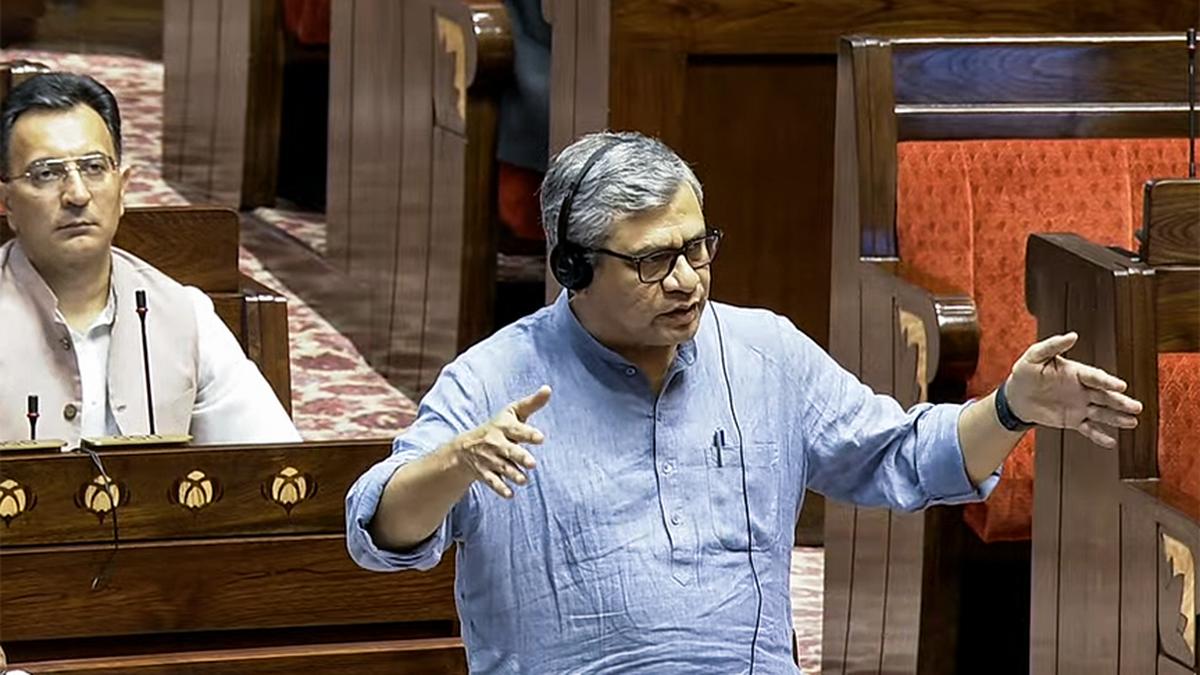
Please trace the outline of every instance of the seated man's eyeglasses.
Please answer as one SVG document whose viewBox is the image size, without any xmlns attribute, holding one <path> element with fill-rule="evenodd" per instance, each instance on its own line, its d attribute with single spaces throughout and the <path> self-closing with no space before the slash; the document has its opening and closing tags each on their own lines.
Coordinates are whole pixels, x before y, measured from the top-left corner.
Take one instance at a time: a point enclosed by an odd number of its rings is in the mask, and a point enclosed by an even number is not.
<svg viewBox="0 0 1200 675">
<path fill-rule="evenodd" d="M 76 171 L 84 182 L 90 184 L 102 184 L 118 166 L 113 158 L 103 153 L 93 153 L 77 157 L 39 160 L 31 163 L 23 173 L 5 178 L 3 182 L 25 179 L 35 188 L 47 189 L 65 184 L 72 170 Z"/>
<path fill-rule="evenodd" d="M 679 248 L 658 250 L 643 255 L 633 256 L 602 248 L 589 248 L 590 252 L 603 254 L 620 259 L 635 266 L 640 281 L 648 284 L 659 283 L 672 273 L 680 256 L 684 256 L 694 271 L 710 265 L 717 253 L 719 244 L 723 234 L 720 230 L 711 229 L 706 235 L 689 241 Z"/>
</svg>

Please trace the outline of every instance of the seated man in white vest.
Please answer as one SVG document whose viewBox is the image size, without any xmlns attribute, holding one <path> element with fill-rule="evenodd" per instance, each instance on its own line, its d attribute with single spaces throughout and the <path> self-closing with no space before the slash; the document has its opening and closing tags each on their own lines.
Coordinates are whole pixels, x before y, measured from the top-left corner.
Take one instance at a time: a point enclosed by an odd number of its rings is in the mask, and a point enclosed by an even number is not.
<svg viewBox="0 0 1200 675">
<path fill-rule="evenodd" d="M 151 397 L 157 434 L 192 434 L 196 443 L 299 442 L 299 435 L 268 383 L 215 312 L 210 298 L 194 287 L 184 287 L 131 254 L 112 246 L 131 169 L 121 167 L 121 135 L 118 105 L 110 90 L 88 76 L 51 72 L 28 79 L 10 92 L 0 117 L 0 199 L 16 238 L 0 247 L 0 427 L 0 441 L 29 439 L 28 396 L 37 394 L 40 408 L 37 436 L 65 440 L 72 449 L 82 437 L 148 434 Z M 152 396 L 147 393 L 137 295 L 142 290 L 146 299 Z"/>
</svg>

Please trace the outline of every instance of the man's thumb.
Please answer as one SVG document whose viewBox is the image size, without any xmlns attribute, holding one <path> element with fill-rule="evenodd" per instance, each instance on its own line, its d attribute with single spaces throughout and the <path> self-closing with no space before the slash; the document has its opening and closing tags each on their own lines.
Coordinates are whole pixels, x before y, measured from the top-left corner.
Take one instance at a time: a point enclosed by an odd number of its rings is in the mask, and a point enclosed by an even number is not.
<svg viewBox="0 0 1200 675">
<path fill-rule="evenodd" d="M 524 422 L 532 415 L 545 406 L 551 398 L 551 389 L 548 385 L 544 385 L 531 395 L 516 401 L 513 405 L 513 411 L 520 421 Z"/>
</svg>

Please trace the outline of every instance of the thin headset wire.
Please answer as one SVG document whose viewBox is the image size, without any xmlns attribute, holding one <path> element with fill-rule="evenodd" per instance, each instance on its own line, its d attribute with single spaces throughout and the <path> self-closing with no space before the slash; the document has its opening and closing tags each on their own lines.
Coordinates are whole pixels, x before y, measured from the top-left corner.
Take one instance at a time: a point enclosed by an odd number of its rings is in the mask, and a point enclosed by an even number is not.
<svg viewBox="0 0 1200 675">
<path fill-rule="evenodd" d="M 104 468 L 98 454 L 93 450 L 81 445 L 75 449 L 86 453 L 104 481 L 103 489 L 112 507 L 111 511 L 113 535 L 113 545 L 108 555 L 91 582 L 91 589 L 95 591 L 99 590 L 107 584 L 112 565 L 119 547 L 118 503 L 112 492 L 113 482 Z"/>
<path fill-rule="evenodd" d="M 757 643 L 761 625 L 763 601 L 763 592 L 753 556 L 753 534 L 750 515 L 744 446 L 744 439 L 734 404 L 732 388 L 726 364 L 722 330 L 716 306 L 710 303 L 718 335 L 721 364 L 728 395 L 728 401 L 733 423 L 738 435 L 739 457 L 741 464 L 742 492 L 744 501 L 747 537 L 747 554 L 757 596 L 757 605 L 755 625 L 751 646 L 749 674 L 753 675 L 756 661 Z"/>
</svg>

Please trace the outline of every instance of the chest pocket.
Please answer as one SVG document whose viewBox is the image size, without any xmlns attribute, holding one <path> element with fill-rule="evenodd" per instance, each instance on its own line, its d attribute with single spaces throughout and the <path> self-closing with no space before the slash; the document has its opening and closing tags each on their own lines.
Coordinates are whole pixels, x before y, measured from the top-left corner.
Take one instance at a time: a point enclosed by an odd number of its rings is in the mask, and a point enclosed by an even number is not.
<svg viewBox="0 0 1200 675">
<path fill-rule="evenodd" d="M 779 535 L 780 483 L 782 476 L 778 444 L 771 442 L 761 443 L 747 443 L 744 449 L 746 497 L 743 496 L 742 453 L 737 445 L 712 446 L 706 448 L 706 470 L 713 531 L 718 542 L 727 550 L 746 551 L 748 546 L 746 504 L 749 503 L 749 530 L 753 536 L 753 551 L 771 549 Z"/>
</svg>

